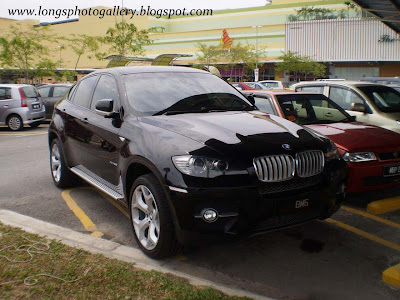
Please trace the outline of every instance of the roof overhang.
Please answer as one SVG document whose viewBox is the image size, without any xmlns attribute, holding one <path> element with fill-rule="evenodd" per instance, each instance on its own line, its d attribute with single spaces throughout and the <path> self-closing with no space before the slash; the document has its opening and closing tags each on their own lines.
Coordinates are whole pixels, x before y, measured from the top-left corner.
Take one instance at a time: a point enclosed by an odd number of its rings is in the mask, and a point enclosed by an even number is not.
<svg viewBox="0 0 400 300">
<path fill-rule="evenodd" d="M 357 3 L 363 10 L 367 11 L 372 14 L 381 21 L 400 35 L 400 0 L 353 0 L 353 2 Z"/>
</svg>

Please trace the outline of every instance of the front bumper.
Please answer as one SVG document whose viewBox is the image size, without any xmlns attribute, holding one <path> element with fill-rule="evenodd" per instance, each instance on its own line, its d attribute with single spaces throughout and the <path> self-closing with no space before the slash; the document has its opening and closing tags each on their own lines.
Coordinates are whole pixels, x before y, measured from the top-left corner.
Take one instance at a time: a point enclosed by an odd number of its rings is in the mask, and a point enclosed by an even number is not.
<svg viewBox="0 0 400 300">
<path fill-rule="evenodd" d="M 344 161 L 340 166 L 327 170 L 322 174 L 305 179 L 295 178 L 286 182 L 270 184 L 258 182 L 256 185 L 224 188 L 187 188 L 185 194 L 173 188 L 170 192 L 170 198 L 177 223 L 177 236 L 181 243 L 201 242 L 208 237 L 226 235 L 242 236 L 262 232 L 275 230 L 299 224 L 316 219 L 323 219 L 329 217 L 340 208 L 342 197 L 337 197 L 338 187 L 346 181 L 346 169 Z M 202 214 L 203 210 L 213 208 L 218 214 L 217 220 L 211 223 L 204 220 Z"/>
<path fill-rule="evenodd" d="M 372 161 L 370 162 L 348 163 L 348 181 L 346 191 L 348 193 L 353 193 L 372 190 L 376 190 L 395 186 L 400 185 L 400 176 L 391 176 L 387 177 L 383 176 L 384 172 L 384 167 L 396 165 L 400 165 L 400 161 L 395 161 L 387 162 L 383 163 L 378 161 Z"/>
</svg>

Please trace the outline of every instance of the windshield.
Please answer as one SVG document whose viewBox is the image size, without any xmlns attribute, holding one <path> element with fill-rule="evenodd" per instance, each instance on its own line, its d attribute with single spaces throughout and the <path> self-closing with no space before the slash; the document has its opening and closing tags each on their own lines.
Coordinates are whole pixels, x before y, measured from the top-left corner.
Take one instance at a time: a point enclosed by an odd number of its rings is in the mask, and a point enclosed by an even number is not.
<svg viewBox="0 0 400 300">
<path fill-rule="evenodd" d="M 300 125 L 319 124 L 342 122 L 348 122 L 352 121 L 351 116 L 324 95 L 316 94 L 288 94 L 286 95 L 275 95 L 286 118 L 291 121 L 295 122 Z"/>
<path fill-rule="evenodd" d="M 187 73 L 167 72 L 165 73 L 145 73 L 124 75 L 124 81 L 128 100 L 136 115 L 141 116 L 184 113 L 199 113 L 215 111 L 240 110 L 253 110 L 253 108 L 245 98 L 232 86 L 217 77 L 213 75 L 200 73 Z"/>
<path fill-rule="evenodd" d="M 372 100 L 379 110 L 383 112 L 400 112 L 400 92 L 390 87 L 377 85 L 370 85 L 366 86 L 358 86 L 357 88 L 365 94 L 368 98 Z"/>
</svg>

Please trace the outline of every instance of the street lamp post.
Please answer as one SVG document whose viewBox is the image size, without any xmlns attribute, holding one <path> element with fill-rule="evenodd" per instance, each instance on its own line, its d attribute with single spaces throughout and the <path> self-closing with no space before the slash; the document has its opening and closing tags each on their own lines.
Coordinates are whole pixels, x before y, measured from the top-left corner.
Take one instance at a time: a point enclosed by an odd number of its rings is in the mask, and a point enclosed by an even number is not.
<svg viewBox="0 0 400 300">
<path fill-rule="evenodd" d="M 252 28 L 256 28 L 256 61 L 255 70 L 256 70 L 255 73 L 255 81 L 258 81 L 258 34 L 258 29 L 262 27 L 261 25 L 254 25 L 256 26 L 252 26 Z"/>
</svg>

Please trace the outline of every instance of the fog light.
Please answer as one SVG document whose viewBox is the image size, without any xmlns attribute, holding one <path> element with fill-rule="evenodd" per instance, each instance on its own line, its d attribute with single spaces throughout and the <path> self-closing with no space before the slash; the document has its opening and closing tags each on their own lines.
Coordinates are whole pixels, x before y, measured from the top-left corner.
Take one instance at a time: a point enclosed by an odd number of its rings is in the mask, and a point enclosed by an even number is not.
<svg viewBox="0 0 400 300">
<path fill-rule="evenodd" d="M 216 210 L 212 209 L 204 209 L 202 213 L 203 220 L 210 223 L 216 221 L 218 218 L 218 212 Z"/>
</svg>

